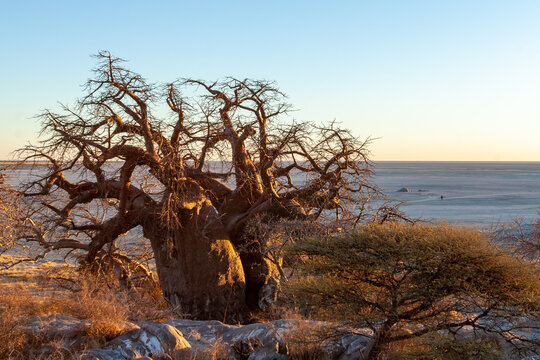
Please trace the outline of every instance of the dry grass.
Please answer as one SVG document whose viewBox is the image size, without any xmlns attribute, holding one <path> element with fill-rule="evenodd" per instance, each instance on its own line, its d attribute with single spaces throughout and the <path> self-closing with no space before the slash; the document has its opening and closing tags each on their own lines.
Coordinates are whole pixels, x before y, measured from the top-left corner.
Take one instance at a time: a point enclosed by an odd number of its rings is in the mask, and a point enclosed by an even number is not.
<svg viewBox="0 0 540 360">
<path fill-rule="evenodd" d="M 289 359 L 294 360 L 331 360 L 330 356 L 325 352 L 323 348 L 321 343 L 314 340 L 298 338 L 294 340 L 290 339 L 288 343 Z"/>
<path fill-rule="evenodd" d="M 60 339 L 55 342 L 48 342 L 43 338 L 36 334 L 32 335 L 22 330 L 22 325 L 27 325 L 30 319 L 34 316 L 46 316 L 58 313 L 62 307 L 59 302 L 51 300 L 47 298 L 40 298 L 25 289 L 19 289 L 19 291 L 0 294 L 0 358 L 5 359 L 39 359 L 48 357 L 52 358 L 60 358 L 62 345 Z M 39 349 L 46 345 L 48 349 L 41 351 Z M 55 357 L 50 355 L 55 352 Z"/>
<path fill-rule="evenodd" d="M 334 340 L 339 332 L 339 328 L 329 323 L 324 324 L 315 322 L 311 323 L 306 321 L 297 313 L 290 311 L 287 318 L 295 320 L 295 326 L 288 331 L 282 334 L 282 339 L 283 343 L 287 344 L 288 355 L 291 360 L 325 360 L 330 358 L 325 348 L 329 345 L 329 341 Z"/>
<path fill-rule="evenodd" d="M 188 349 L 190 350 L 189 354 L 181 352 L 175 357 L 175 360 L 226 360 L 230 359 L 231 354 L 229 345 L 217 341 L 208 348 L 206 349 Z"/>
<path fill-rule="evenodd" d="M 178 318 L 178 316 L 166 308 L 164 303 L 160 301 L 160 288 L 142 289 L 135 289 L 128 291 L 123 291 L 111 285 L 110 279 L 98 279 L 87 274 L 82 274 L 71 268 L 58 268 L 53 273 L 44 268 L 42 272 L 34 271 L 30 274 L 15 278 L 1 278 L 0 303 L 0 359 L 39 359 L 52 358 L 57 359 L 72 358 L 72 354 L 66 351 L 62 339 L 48 339 L 37 334 L 30 335 L 20 328 L 30 322 L 33 316 L 46 317 L 52 315 L 64 315 L 83 320 L 88 320 L 90 324 L 82 329 L 83 336 L 73 351 L 81 350 L 85 348 L 98 346 L 118 335 L 130 327 L 130 322 Z"/>
<path fill-rule="evenodd" d="M 508 359 L 509 354 L 505 354 L 499 339 L 493 336 L 485 335 L 481 335 L 477 337 L 464 336 L 456 337 L 446 334 L 431 334 L 418 339 L 412 339 L 391 344 L 386 354 L 387 360 L 460 360 L 464 359 L 479 360 L 491 360 Z"/>
</svg>

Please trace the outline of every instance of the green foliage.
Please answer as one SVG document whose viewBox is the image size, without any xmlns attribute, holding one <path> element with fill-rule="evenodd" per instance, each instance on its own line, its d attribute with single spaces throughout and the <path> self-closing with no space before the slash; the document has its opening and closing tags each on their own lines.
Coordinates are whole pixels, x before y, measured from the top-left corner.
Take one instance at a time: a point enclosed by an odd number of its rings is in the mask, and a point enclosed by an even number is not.
<svg viewBox="0 0 540 360">
<path fill-rule="evenodd" d="M 531 265 L 510 257 L 491 246 L 483 234 L 475 230 L 447 225 L 411 225 L 392 223 L 383 225 L 370 225 L 353 232 L 336 236 L 310 239 L 296 243 L 289 247 L 290 254 L 297 257 L 301 276 L 286 288 L 291 301 L 312 316 L 333 320 L 340 319 L 371 327 L 376 333 L 376 352 L 391 342 L 415 338 L 437 331 L 458 331 L 466 327 L 500 335 L 518 347 L 529 346 L 529 339 L 517 339 L 513 331 L 518 325 L 527 326 L 538 319 L 540 284 L 537 274 Z"/>
</svg>

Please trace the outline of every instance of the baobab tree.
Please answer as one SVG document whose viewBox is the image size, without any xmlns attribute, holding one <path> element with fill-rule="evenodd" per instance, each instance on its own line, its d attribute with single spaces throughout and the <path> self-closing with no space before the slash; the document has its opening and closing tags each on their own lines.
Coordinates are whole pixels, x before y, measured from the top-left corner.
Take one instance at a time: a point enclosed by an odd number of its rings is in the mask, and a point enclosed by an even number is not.
<svg viewBox="0 0 540 360">
<path fill-rule="evenodd" d="M 97 55 L 98 65 L 86 86 L 85 93 L 74 108 L 63 107 L 62 112 L 45 111 L 40 115 L 43 125 L 40 143 L 22 149 L 26 163 L 36 161 L 48 163 L 46 173 L 28 183 L 24 190 L 24 195 L 41 199 L 42 208 L 34 211 L 34 217 L 41 216 L 41 224 L 33 220 L 33 234 L 26 237 L 50 249 L 75 249 L 84 253 L 85 262 L 91 263 L 103 253 L 116 250 L 115 239 L 139 226 L 145 238 L 150 241 L 163 294 L 167 302 L 200 319 L 239 320 L 246 309 L 258 308 L 260 294 L 277 282 L 276 262 L 265 256 L 265 240 L 245 228 L 254 219 L 267 223 L 283 219 L 316 222 L 328 211 L 341 217 L 349 213 L 349 199 L 365 199 L 373 190 L 366 181 L 370 171 L 366 141 L 359 141 L 348 131 L 339 129 L 334 123 L 324 126 L 285 120 L 291 108 L 285 101 L 285 95 L 271 82 L 230 78 L 214 82 L 185 79 L 162 85 L 151 84 L 136 73 L 125 68 L 122 60 L 102 51 Z M 134 181 L 142 174 L 147 174 L 149 182 L 157 186 L 151 189 Z"/>
</svg>

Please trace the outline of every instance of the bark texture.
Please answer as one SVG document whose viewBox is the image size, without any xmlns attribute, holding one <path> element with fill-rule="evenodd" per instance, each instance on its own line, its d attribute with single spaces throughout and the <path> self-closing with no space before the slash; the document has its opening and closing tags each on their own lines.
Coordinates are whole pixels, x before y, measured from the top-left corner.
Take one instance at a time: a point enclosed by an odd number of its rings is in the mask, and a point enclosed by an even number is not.
<svg viewBox="0 0 540 360">
<path fill-rule="evenodd" d="M 170 305 L 198 319 L 217 319 L 221 321 L 236 322 L 242 320 L 241 315 L 245 310 L 245 277 L 240 257 L 232 245 L 215 211 L 209 202 L 205 202 L 198 208 L 183 211 L 180 215 L 183 227 L 175 230 L 164 229 L 160 223 L 151 219 L 147 219 L 152 223 L 145 226 L 145 237 L 150 239 L 156 263 L 157 270 L 164 297 Z"/>
</svg>

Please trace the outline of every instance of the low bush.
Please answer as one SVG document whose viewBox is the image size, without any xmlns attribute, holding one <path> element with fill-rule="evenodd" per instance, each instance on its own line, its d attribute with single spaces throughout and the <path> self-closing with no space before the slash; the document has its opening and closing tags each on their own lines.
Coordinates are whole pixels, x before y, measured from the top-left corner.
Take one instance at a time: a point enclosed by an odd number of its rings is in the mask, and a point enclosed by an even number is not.
<svg viewBox="0 0 540 360">
<path fill-rule="evenodd" d="M 289 303 L 304 310 L 307 315 L 328 320 L 340 320 L 371 328 L 375 332 L 374 346 L 369 358 L 375 359 L 392 344 L 438 332 L 468 334 L 474 329 L 474 333 L 494 334 L 519 352 L 538 351 L 539 341 L 525 332 L 537 321 L 540 308 L 540 283 L 538 274 L 531 264 L 509 256 L 493 247 L 480 231 L 443 224 L 435 225 L 390 223 L 382 225 L 368 225 L 350 233 L 304 240 L 289 246 L 290 255 L 296 257 L 301 276 L 285 288 Z"/>
</svg>

